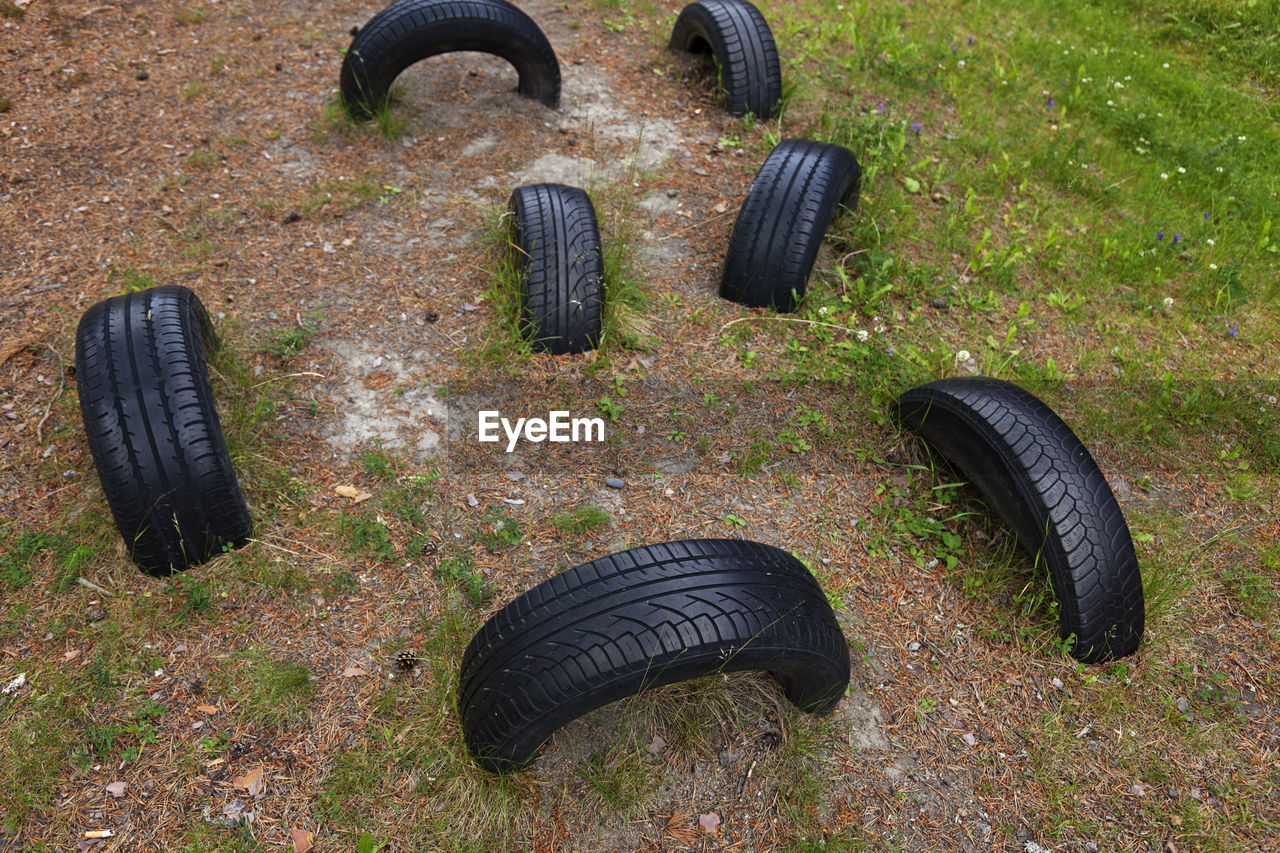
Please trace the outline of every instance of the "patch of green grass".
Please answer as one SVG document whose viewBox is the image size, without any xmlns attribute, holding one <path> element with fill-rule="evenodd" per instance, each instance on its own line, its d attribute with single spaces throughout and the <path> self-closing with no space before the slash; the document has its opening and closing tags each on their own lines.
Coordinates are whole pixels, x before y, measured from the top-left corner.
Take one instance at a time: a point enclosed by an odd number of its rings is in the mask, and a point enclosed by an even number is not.
<svg viewBox="0 0 1280 853">
<path fill-rule="evenodd" d="M 1274 544 L 1263 548 L 1260 554 L 1261 564 L 1259 569 L 1241 562 L 1222 569 L 1221 584 L 1232 597 L 1237 608 L 1252 619 L 1262 622 L 1272 621 L 1280 603 L 1280 594 L 1276 587 L 1276 579 L 1280 577 L 1280 547 Z"/>
<path fill-rule="evenodd" d="M 167 708 L 147 698 L 130 717 L 122 721 L 98 725 L 90 724 L 87 728 L 87 738 L 97 759 L 101 761 L 117 761 L 122 764 L 131 763 L 139 759 L 147 747 L 159 743 L 161 739 L 161 731 L 158 721 Z"/>
<path fill-rule="evenodd" d="M 189 103 L 206 94 L 212 91 L 212 86 L 204 81 L 196 81 L 183 87 L 181 94 L 184 101 Z"/>
<path fill-rule="evenodd" d="M 175 620 L 180 621 L 207 615 L 213 610 L 215 593 L 213 584 L 189 574 L 179 574 L 170 579 L 170 595 L 179 602 L 179 610 Z"/>
<path fill-rule="evenodd" d="M 175 20 L 179 25 L 186 26 L 192 26 L 203 22 L 207 16 L 207 11 L 203 6 L 195 5 L 188 5 L 179 10 L 175 15 Z"/>
<path fill-rule="evenodd" d="M 346 541 L 351 552 L 358 556 L 387 562 L 396 560 L 398 555 L 387 528 L 384 524 L 369 516 L 343 516 L 339 523 L 339 531 Z"/>
<path fill-rule="evenodd" d="M 22 20 L 25 15 L 25 9 L 7 0 L 0 3 L 0 17 L 3 17 L 15 20 Z"/>
<path fill-rule="evenodd" d="M 382 183 L 378 180 L 376 172 L 370 170 L 358 178 L 326 181 L 320 183 L 308 189 L 307 194 L 298 205 L 299 214 L 305 217 L 314 217 L 322 211 L 332 210 L 338 213 L 345 213 L 379 200 L 384 194 Z"/>
<path fill-rule="evenodd" d="M 308 322 L 296 325 L 286 330 L 282 330 L 274 333 L 266 348 L 268 351 L 286 361 L 293 358 L 305 349 L 310 343 L 318 330 L 318 326 L 314 323 Z"/>
<path fill-rule="evenodd" d="M 303 665 L 294 661 L 279 660 L 260 650 L 252 649 L 241 655 L 230 669 L 218 675 L 220 690 L 241 703 L 238 710 L 248 718 L 282 726 L 296 723 L 304 717 L 309 706 L 314 689 L 310 671 Z"/>
<path fill-rule="evenodd" d="M 576 771 L 578 777 L 586 782 L 586 800 L 592 810 L 624 816 L 638 814 L 655 791 L 654 771 L 644 759 L 638 746 L 616 750 L 600 750 L 591 755 Z"/>
<path fill-rule="evenodd" d="M 435 578 L 452 583 L 462 588 L 474 606 L 482 606 L 493 598 L 493 590 L 489 582 L 479 570 L 475 568 L 472 558 L 464 553 L 455 553 L 441 559 L 433 572 Z"/>
<path fill-rule="evenodd" d="M 476 534 L 476 541 L 488 550 L 493 551 L 519 543 L 523 537 L 523 530 L 517 521 L 501 510 L 486 513 L 482 527 Z"/>
<path fill-rule="evenodd" d="M 4 544 L 0 552 L 0 588 L 19 589 L 26 586 L 39 557 L 49 551 L 66 547 L 68 541 L 64 535 L 28 529 L 14 530 L 7 526 L 0 530 L 0 543 Z"/>
<path fill-rule="evenodd" d="M 740 477 L 752 477 L 759 473 L 763 465 L 772 457 L 774 449 L 774 443 L 759 435 L 759 428 L 752 427 L 753 434 L 757 436 L 751 440 L 745 449 L 733 454 L 733 470 Z"/>
<path fill-rule="evenodd" d="M 145 290 L 156 286 L 155 275 L 149 270 L 141 270 L 128 266 L 117 267 L 113 266 L 108 273 L 107 279 L 110 284 L 120 287 L 120 293 L 127 293 Z"/>
<path fill-rule="evenodd" d="M 192 151 L 186 159 L 188 164 L 193 168 L 199 170 L 209 170 L 219 165 L 220 159 L 218 155 L 204 149 L 197 148 Z"/>
<path fill-rule="evenodd" d="M 514 849 L 526 845 L 542 796 L 527 785 L 523 774 L 492 775 L 478 768 L 467 749 L 456 723 L 457 692 L 456 663 L 479 624 L 474 614 L 466 608 L 448 608 L 429 616 L 424 650 L 430 675 L 416 684 L 400 681 L 392 682 L 372 704 L 368 724 L 355 746 L 341 755 L 317 795 L 317 814 L 334 826 L 359 833 L 391 819 L 409 824 L 402 842 L 413 849 L 483 850 Z M 403 812 L 392 792 L 411 790 L 411 818 Z"/>
<path fill-rule="evenodd" d="M 355 456 L 362 464 L 367 473 L 385 481 L 393 481 L 404 464 L 399 458 L 379 447 L 362 449 Z"/>
<path fill-rule="evenodd" d="M 339 129 L 348 134 L 356 129 L 371 123 L 386 140 L 395 141 L 404 136 L 409 127 L 409 120 L 396 106 L 403 98 L 403 86 L 394 83 L 385 96 L 377 100 L 368 116 L 363 111 L 347 103 L 340 95 L 326 107 L 320 119 L 319 126 L 324 133 Z"/>
<path fill-rule="evenodd" d="M 612 519 L 607 511 L 595 505 L 583 505 L 573 510 L 556 513 L 549 517 L 549 522 L 554 529 L 565 533 L 578 534 L 585 533 L 610 524 Z"/>
</svg>

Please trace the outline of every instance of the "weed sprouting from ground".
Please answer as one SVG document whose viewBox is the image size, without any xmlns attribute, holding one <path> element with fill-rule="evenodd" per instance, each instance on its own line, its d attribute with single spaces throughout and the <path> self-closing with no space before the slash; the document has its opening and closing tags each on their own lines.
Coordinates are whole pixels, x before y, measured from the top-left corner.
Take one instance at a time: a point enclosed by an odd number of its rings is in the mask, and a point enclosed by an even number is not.
<svg viewBox="0 0 1280 853">
<path fill-rule="evenodd" d="M 275 658 L 263 650 L 251 649 L 242 654 L 227 668 L 217 674 L 215 681 L 220 691 L 235 698 L 241 703 L 238 710 L 246 719 L 266 722 L 278 726 L 294 725 L 304 717 L 314 692 L 311 671 L 299 662 Z"/>
<path fill-rule="evenodd" d="M 584 505 L 573 510 L 553 514 L 548 520 L 552 527 L 562 532 L 575 534 L 587 532 L 609 524 L 611 520 L 609 513 L 600 507 L 593 505 Z"/>
</svg>

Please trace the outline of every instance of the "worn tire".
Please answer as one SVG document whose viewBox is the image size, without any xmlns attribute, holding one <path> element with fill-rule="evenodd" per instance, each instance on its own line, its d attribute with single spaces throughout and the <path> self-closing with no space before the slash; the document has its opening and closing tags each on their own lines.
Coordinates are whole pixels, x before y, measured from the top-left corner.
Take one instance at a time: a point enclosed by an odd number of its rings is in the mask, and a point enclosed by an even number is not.
<svg viewBox="0 0 1280 853">
<path fill-rule="evenodd" d="M 768 23 L 756 7 L 745 0 L 697 0 L 684 8 L 677 19 L 669 44 L 671 50 L 688 53 L 713 53 L 719 65 L 721 84 L 726 94 L 726 109 L 731 115 L 742 116 L 751 113 L 762 119 L 772 118 L 780 107 L 782 96 L 781 70 L 777 49 Z"/>
<path fill-rule="evenodd" d="M 478 51 L 493 54 L 509 61 L 519 74 L 518 93 L 554 108 L 558 104 L 561 82 L 559 64 L 552 47 L 541 30 L 527 14 L 504 0 L 398 0 L 375 15 L 356 35 L 344 59 L 340 75 L 340 91 L 349 115 L 358 120 L 368 120 L 386 100 L 392 83 L 406 67 L 426 58 L 451 51 Z"/>
<path fill-rule="evenodd" d="M 855 155 L 844 147 L 803 140 L 785 140 L 772 150 L 750 187 L 732 231 L 720 287 L 721 297 L 753 307 L 772 307 L 780 311 L 793 311 L 799 304 L 826 231 L 841 204 L 851 209 L 856 206 L 860 185 L 861 170 Z"/>
<path fill-rule="evenodd" d="M 473 758 L 488 771 L 503 772 L 527 766 L 555 730 L 589 711 L 645 690 L 717 672 L 766 669 L 779 681 L 791 702 L 809 713 L 828 713 L 844 695 L 849 681 L 849 649 L 821 588 L 803 564 L 778 548 L 747 541 L 707 539 L 674 542 L 636 548 L 580 565 L 527 591 L 490 619 L 474 636 L 460 664 L 459 709 L 463 733 Z"/>
<path fill-rule="evenodd" d="M 1070 429 L 1046 404 L 1019 386 L 999 380 L 978 377 L 944 379 L 903 392 L 892 407 L 893 417 L 936 448 L 975 484 L 1002 520 L 1014 530 L 1022 547 L 1047 569 L 1059 608 L 1061 637 L 1074 638 L 1070 653 L 1081 662 L 1097 663 L 1134 653 L 1144 632 L 1145 612 L 1142 582 L 1135 549 L 1125 520 L 1112 491 L 1089 452 Z"/>
<path fill-rule="evenodd" d="M 93 305 L 81 318 L 76 335 L 76 373 L 81 411 L 90 449 L 108 504 L 134 561 L 146 574 L 162 576 L 197 565 L 228 548 L 242 546 L 252 534 L 252 524 L 227 452 L 208 377 L 205 349 L 217 343 L 208 314 L 194 293 L 181 286 L 165 286 L 113 297 Z"/>
<path fill-rule="evenodd" d="M 601 337 L 605 298 L 603 257 L 596 212 L 588 194 L 581 189 L 557 184 L 536 184 L 516 188 L 510 199 L 512 226 L 511 246 L 512 260 L 521 280 L 521 331 L 534 348 L 554 354 L 577 353 L 594 349 Z"/>
</svg>

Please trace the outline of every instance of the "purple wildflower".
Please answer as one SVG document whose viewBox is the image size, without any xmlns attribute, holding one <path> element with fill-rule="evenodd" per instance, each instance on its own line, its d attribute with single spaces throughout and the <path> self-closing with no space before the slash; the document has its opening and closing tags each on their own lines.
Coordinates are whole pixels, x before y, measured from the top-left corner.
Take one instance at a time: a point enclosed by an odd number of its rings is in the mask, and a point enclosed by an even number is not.
<svg viewBox="0 0 1280 853">
<path fill-rule="evenodd" d="M 918 122 L 913 122 L 911 125 L 911 129 L 913 130 L 916 137 L 918 138 L 922 129 L 922 125 Z"/>
<path fill-rule="evenodd" d="M 1173 235 L 1172 245 L 1176 246 L 1180 238 L 1180 234 L 1175 233 L 1174 237 Z"/>
<path fill-rule="evenodd" d="M 957 49 L 955 44 L 951 44 L 951 51 L 953 55 L 955 55 Z"/>
<path fill-rule="evenodd" d="M 1157 237 L 1157 241 L 1162 241 L 1163 239 L 1163 231 L 1159 231 Z"/>
<path fill-rule="evenodd" d="M 969 46 L 971 46 L 975 43 L 975 39 L 973 37 L 969 37 L 967 42 Z"/>
<path fill-rule="evenodd" d="M 1206 212 L 1204 215 L 1204 220 L 1208 221 L 1210 214 Z"/>
<path fill-rule="evenodd" d="M 1051 108 L 1053 107 L 1055 103 L 1053 98 L 1051 96 L 1048 100 L 1048 107 Z"/>
<path fill-rule="evenodd" d="M 1228 331 L 1228 336 L 1232 337 L 1236 337 L 1238 334 L 1238 325 L 1234 322 Z"/>
</svg>

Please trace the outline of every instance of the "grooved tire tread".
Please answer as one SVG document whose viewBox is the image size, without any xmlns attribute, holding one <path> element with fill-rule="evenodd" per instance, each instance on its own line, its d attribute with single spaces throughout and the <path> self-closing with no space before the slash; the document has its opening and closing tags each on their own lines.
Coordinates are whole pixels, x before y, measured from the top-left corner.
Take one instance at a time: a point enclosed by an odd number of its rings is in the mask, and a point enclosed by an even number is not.
<svg viewBox="0 0 1280 853">
<path fill-rule="evenodd" d="M 684 8 L 677 19 L 669 44 L 672 51 L 689 52 L 699 40 L 707 42 L 719 63 L 721 82 L 726 94 L 726 109 L 732 116 L 743 116 L 749 112 L 762 119 L 772 118 L 780 107 L 782 96 L 781 70 L 777 48 L 767 21 L 755 6 L 745 0 L 698 0 Z"/>
<path fill-rule="evenodd" d="M 366 121 L 387 98 L 392 83 L 406 67 L 428 57 L 452 51 L 481 51 L 507 59 L 515 68 L 519 77 L 518 92 L 553 108 L 558 104 L 561 82 L 559 64 L 552 47 L 534 21 L 520 9 L 504 0 L 399 0 L 376 14 L 356 35 L 344 59 L 340 75 L 340 92 L 351 117 Z"/>
<path fill-rule="evenodd" d="M 799 304 L 826 231 L 841 204 L 851 209 L 856 205 L 862 172 L 854 154 L 844 147 L 803 140 L 785 140 L 772 150 L 749 188 L 732 231 L 719 292 L 723 298 L 752 307 L 772 307 L 780 311 L 793 311 Z"/>
<path fill-rule="evenodd" d="M 707 539 L 650 545 L 603 557 L 553 577 L 512 601 L 478 630 L 464 654 L 460 669 L 459 708 L 463 733 L 471 753 L 484 768 L 498 773 L 525 767 L 555 730 L 585 713 L 641 691 L 719 671 L 768 670 L 800 709 L 814 713 L 828 713 L 843 696 L 849 681 L 848 647 L 824 594 L 810 572 L 792 556 L 772 546 L 740 540 Z"/>
<path fill-rule="evenodd" d="M 1022 547 L 1047 568 L 1059 607 L 1061 637 L 1075 636 L 1072 656 L 1090 664 L 1122 657 L 1135 651 L 1144 632 L 1145 614 L 1143 588 L 1135 550 L 1125 519 L 1110 487 L 1091 455 L 1063 420 L 1030 392 L 1004 381 L 981 377 L 944 379 L 903 392 L 893 406 L 894 419 L 913 430 L 947 457 L 979 488 L 1000 517 L 1014 530 Z"/>
<path fill-rule="evenodd" d="M 602 248 L 595 209 L 586 191 L 558 184 L 537 184 L 516 188 L 510 199 L 513 224 L 512 252 L 521 280 L 521 330 L 535 348 L 555 354 L 584 352 L 593 349 L 601 338 L 605 296 Z"/>
<path fill-rule="evenodd" d="M 205 346 L 217 346 L 209 316 L 195 294 L 183 287 L 165 286 L 113 297 L 93 305 L 81 318 L 76 335 L 76 374 L 81 411 L 90 449 L 108 504 L 134 561 L 147 574 L 162 576 L 198 565 L 225 548 L 242 546 L 252 533 L 252 522 L 233 472 L 218 418 L 207 372 Z"/>
</svg>

